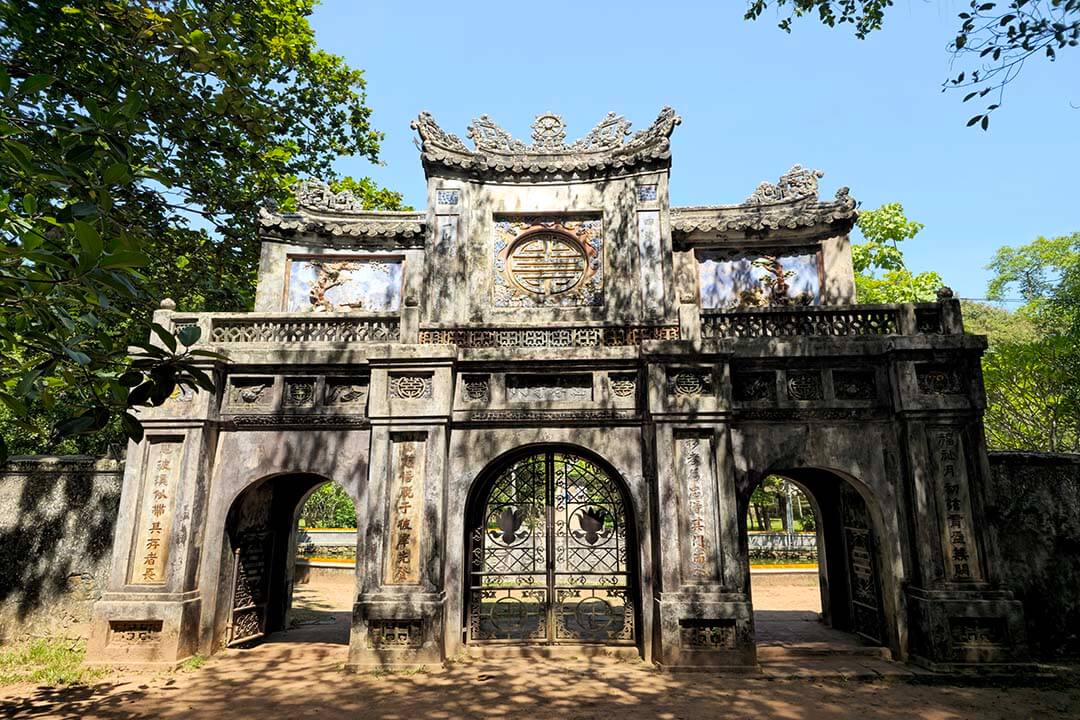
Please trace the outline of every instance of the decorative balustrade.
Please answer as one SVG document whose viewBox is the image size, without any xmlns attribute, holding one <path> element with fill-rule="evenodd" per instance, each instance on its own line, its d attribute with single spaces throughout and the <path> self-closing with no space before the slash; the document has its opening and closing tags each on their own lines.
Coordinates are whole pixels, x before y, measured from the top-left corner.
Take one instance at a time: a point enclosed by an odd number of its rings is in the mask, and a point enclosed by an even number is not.
<svg viewBox="0 0 1080 720">
<path fill-rule="evenodd" d="M 701 313 L 701 334 L 703 339 L 784 337 L 833 336 L 853 337 L 916 334 L 940 334 L 946 332 L 941 307 L 936 303 L 913 305 L 859 305 L 845 306 L 771 307 L 731 311 L 705 311 Z"/>
<path fill-rule="evenodd" d="M 396 313 L 277 313 L 171 314 L 171 322 L 176 331 L 195 324 L 203 329 L 201 343 L 218 345 L 270 343 L 415 343 L 431 345 L 453 345 L 468 348 L 587 348 L 635 346 L 645 341 L 693 340 L 696 323 L 681 319 L 679 325 L 631 325 L 515 326 L 419 327 L 417 308 L 405 308 L 400 316 Z M 700 335 L 705 341 L 729 338 L 838 337 L 945 334 L 962 333 L 958 309 L 941 303 L 753 308 L 729 312 L 712 310 L 700 311 Z M 684 306 L 679 311 L 688 310 L 693 315 L 699 312 L 692 306 Z M 161 321 L 169 324 L 168 314 Z"/>
<path fill-rule="evenodd" d="M 198 324 L 204 329 L 203 341 L 212 344 L 273 343 L 390 343 L 401 341 L 400 320 L 397 314 L 353 314 L 323 315 L 285 313 L 265 314 L 252 314 L 206 315 L 187 317 L 179 316 L 174 318 L 174 327 L 178 330 L 184 326 Z"/>
</svg>

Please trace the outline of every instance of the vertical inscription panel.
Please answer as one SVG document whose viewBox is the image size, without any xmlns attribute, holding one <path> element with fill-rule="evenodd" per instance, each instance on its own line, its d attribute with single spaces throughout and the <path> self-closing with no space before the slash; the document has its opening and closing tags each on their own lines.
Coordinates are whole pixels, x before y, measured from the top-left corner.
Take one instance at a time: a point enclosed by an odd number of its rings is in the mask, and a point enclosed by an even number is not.
<svg viewBox="0 0 1080 720">
<path fill-rule="evenodd" d="M 426 443 L 422 436 L 396 436 L 391 443 L 390 508 L 388 542 L 386 550 L 385 583 L 395 585 L 418 585 L 421 579 L 421 552 Z"/>
<path fill-rule="evenodd" d="M 641 285 L 643 294 L 643 306 L 647 314 L 657 316 L 663 313 L 665 292 L 663 276 L 663 258 L 660 229 L 660 212 L 651 210 L 638 212 L 638 237 Z"/>
<path fill-rule="evenodd" d="M 713 469 L 711 435 L 676 435 L 675 442 L 679 499 L 680 555 L 684 582 L 695 583 L 709 583 L 717 581 L 719 574 L 715 536 L 715 514 L 716 502 Z"/>
<path fill-rule="evenodd" d="M 943 510 L 942 526 L 945 567 L 949 579 L 959 581 L 980 580 L 982 575 L 972 528 L 971 511 L 965 455 L 960 434 L 956 429 L 947 427 L 928 428 L 928 436 L 937 489 L 939 507 Z"/>
<path fill-rule="evenodd" d="M 182 442 L 174 440 L 150 441 L 142 484 L 136 538 L 132 563 L 129 569 L 128 582 L 135 584 L 161 584 L 165 583 L 169 546 L 181 460 Z"/>
</svg>

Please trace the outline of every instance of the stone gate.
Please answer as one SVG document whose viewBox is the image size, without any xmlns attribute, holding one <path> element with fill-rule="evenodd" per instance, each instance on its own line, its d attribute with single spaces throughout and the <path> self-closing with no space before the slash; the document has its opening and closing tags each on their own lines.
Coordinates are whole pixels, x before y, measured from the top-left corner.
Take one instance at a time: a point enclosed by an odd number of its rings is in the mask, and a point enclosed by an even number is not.
<svg viewBox="0 0 1080 720">
<path fill-rule="evenodd" d="M 189 314 L 164 301 L 155 319 L 166 327 L 200 326 L 203 346 L 229 358 L 206 363 L 217 379 L 217 393 L 180 394 L 141 415 L 146 439 L 129 447 L 109 590 L 96 606 L 90 652 L 96 660 L 171 664 L 288 626 L 297 513 L 311 490 L 332 479 L 352 494 L 359 516 L 355 601 L 349 666 L 434 664 L 459 652 L 525 645 L 625 648 L 669 668 L 753 667 L 755 648 L 745 517 L 751 492 L 769 474 L 782 474 L 806 490 L 818 513 L 826 621 L 932 668 L 1013 661 L 1025 657 L 1024 616 L 1002 581 L 984 513 L 987 472 L 979 359 L 985 341 L 964 334 L 958 302 L 946 292 L 934 304 L 856 305 L 848 234 L 858 214 L 846 187 L 827 200 L 818 198 L 819 173 L 796 166 L 737 205 L 669 206 L 670 135 L 681 119 L 665 108 L 653 124 L 633 134 L 627 121 L 611 113 L 583 138 L 569 143 L 560 116 L 539 115 L 527 144 L 483 116 L 468 127 L 471 147 L 423 113 L 416 121 L 429 199 L 423 212 L 365 212 L 354 197 L 310 180 L 299 187 L 297 212 L 261 212 L 263 240 L 255 310 L 239 314 Z"/>
</svg>

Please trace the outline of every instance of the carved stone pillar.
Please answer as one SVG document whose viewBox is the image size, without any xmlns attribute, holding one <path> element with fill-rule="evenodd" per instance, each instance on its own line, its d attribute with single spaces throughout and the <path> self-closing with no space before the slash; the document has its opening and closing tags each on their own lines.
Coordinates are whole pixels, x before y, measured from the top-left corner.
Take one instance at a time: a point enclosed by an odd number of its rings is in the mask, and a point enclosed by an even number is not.
<svg viewBox="0 0 1080 720">
<path fill-rule="evenodd" d="M 756 662 L 751 605 L 743 590 L 743 570 L 738 551 L 737 508 L 728 428 L 725 421 L 730 405 L 726 364 L 685 364 L 669 361 L 649 366 L 649 400 L 651 414 L 656 423 L 656 455 L 658 482 L 659 646 L 655 656 L 662 665 L 672 668 L 718 667 L 753 667 Z"/>
<path fill-rule="evenodd" d="M 369 411 L 372 424 L 367 508 L 361 509 L 358 533 L 368 540 L 358 561 L 362 589 L 354 607 L 348 667 L 355 669 L 367 667 L 404 667 L 441 662 L 445 657 L 443 644 L 445 592 L 442 586 L 444 511 L 443 503 L 447 429 L 453 394 L 452 354 L 438 347 L 393 345 L 372 354 Z"/>
<path fill-rule="evenodd" d="M 212 393 L 179 391 L 165 405 L 139 413 L 146 431 L 143 441 L 129 444 L 108 589 L 94 608 L 88 650 L 89 662 L 174 666 L 197 652 L 201 599 L 197 584 L 201 522 L 204 515 L 214 431 L 206 421 L 217 408 Z"/>
<path fill-rule="evenodd" d="M 910 615 L 910 654 L 916 662 L 939 669 L 977 663 L 997 663 L 1021 660 L 1027 655 L 1022 606 L 1008 590 L 999 589 L 996 565 L 983 521 L 982 489 L 987 477 L 986 449 L 979 427 L 978 354 L 964 354 L 943 361 L 905 363 L 900 366 L 899 383 L 905 410 L 906 443 L 910 462 L 910 488 L 915 526 L 917 575 L 907 590 Z"/>
</svg>

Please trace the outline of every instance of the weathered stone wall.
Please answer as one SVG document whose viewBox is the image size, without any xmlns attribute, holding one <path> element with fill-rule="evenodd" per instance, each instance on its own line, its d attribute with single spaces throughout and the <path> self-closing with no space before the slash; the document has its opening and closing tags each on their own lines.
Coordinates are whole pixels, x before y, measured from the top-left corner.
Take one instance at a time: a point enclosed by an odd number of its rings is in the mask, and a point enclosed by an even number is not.
<svg viewBox="0 0 1080 720">
<path fill-rule="evenodd" d="M 100 598 L 107 584 L 124 463 L 113 460 L 99 460 L 86 456 L 14 457 L 0 469 L 0 643 L 28 635 L 60 634 L 70 636 L 86 636 L 93 602 Z"/>
<path fill-rule="evenodd" d="M 1029 642 L 1033 654 L 1045 658 L 1080 655 L 1080 455 L 1009 452 L 990 453 L 991 481 L 988 490 L 988 516 L 1002 562 L 1003 577 L 1024 604 Z"/>
</svg>

